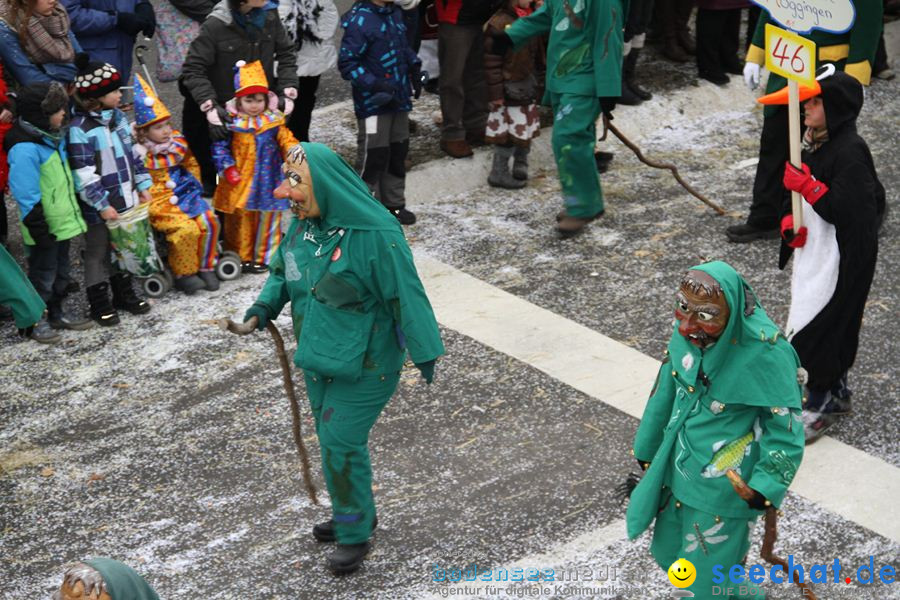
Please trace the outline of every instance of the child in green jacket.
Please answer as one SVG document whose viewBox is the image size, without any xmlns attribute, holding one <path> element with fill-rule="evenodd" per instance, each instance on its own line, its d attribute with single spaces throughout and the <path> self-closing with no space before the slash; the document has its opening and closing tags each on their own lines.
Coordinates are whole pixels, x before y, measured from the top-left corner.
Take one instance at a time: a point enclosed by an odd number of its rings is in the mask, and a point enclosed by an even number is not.
<svg viewBox="0 0 900 600">
<path fill-rule="evenodd" d="M 62 307 L 71 281 L 69 255 L 70 240 L 84 233 L 87 229 L 75 196 L 64 137 L 60 132 L 66 113 L 69 97 L 60 83 L 36 83 L 24 88 L 18 98 L 19 118 L 4 140 L 10 167 L 9 187 L 19 207 L 22 234 L 26 249 L 29 279 L 48 309 L 47 318 L 39 321 L 29 334 L 36 342 L 52 343 L 60 338 L 51 329 L 85 329 L 91 326 L 90 320 L 71 315 Z"/>
</svg>

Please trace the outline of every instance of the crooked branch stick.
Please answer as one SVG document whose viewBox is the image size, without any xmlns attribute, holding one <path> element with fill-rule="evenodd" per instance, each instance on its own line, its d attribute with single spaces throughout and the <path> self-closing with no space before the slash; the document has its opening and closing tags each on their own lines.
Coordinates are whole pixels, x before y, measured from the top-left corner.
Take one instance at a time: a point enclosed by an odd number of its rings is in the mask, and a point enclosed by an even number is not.
<svg viewBox="0 0 900 600">
<path fill-rule="evenodd" d="M 777 538 L 777 511 L 774 506 L 770 506 L 765 510 L 764 525 L 764 535 L 760 554 L 761 558 L 774 565 L 781 565 L 787 577 L 794 579 L 788 571 L 788 564 L 784 559 L 774 554 L 774 545 Z M 736 493 L 744 500 L 748 500 L 754 498 L 754 493 L 734 470 L 730 469 L 725 472 Z M 796 580 L 796 584 L 801 590 L 804 599 L 818 600 L 808 584 Z"/>
<path fill-rule="evenodd" d="M 270 321 L 266 326 L 273 339 L 282 371 L 284 387 L 290 402 L 292 417 L 292 433 L 301 461 L 301 468 L 303 480 L 308 495 L 313 504 L 318 504 L 317 493 L 315 485 L 312 480 L 309 458 L 301 434 L 301 416 L 292 378 L 290 364 L 285 348 L 283 339 L 278 328 Z M 238 335 L 246 335 L 253 332 L 258 324 L 258 318 L 253 316 L 247 322 L 239 324 L 225 318 L 219 320 L 220 328 Z"/>
<path fill-rule="evenodd" d="M 715 211 L 718 215 L 725 215 L 726 211 L 720 206 L 697 191 L 681 177 L 675 165 L 668 163 L 657 162 L 646 158 L 640 148 L 630 140 L 615 126 L 614 126 L 604 114 L 603 120 L 604 126 L 607 130 L 612 132 L 620 141 L 634 153 L 641 162 L 653 168 L 670 170 L 677 182 L 691 194 L 700 200 Z M 606 137 L 605 132 L 601 138 L 601 142 Z"/>
</svg>

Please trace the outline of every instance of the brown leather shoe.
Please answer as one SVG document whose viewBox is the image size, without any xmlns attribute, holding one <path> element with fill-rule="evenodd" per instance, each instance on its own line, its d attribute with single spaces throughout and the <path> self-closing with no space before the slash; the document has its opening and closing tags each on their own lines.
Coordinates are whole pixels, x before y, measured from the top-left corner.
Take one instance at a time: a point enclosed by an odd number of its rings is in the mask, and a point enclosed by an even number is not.
<svg viewBox="0 0 900 600">
<path fill-rule="evenodd" d="M 604 210 L 591 217 L 585 218 L 570 216 L 564 212 L 557 215 L 557 231 L 564 237 L 570 237 L 580 232 L 587 224 L 603 215 Z"/>
<path fill-rule="evenodd" d="M 472 156 L 473 152 L 468 143 L 464 140 L 442 140 L 440 143 L 441 150 L 453 158 L 462 158 Z"/>
</svg>

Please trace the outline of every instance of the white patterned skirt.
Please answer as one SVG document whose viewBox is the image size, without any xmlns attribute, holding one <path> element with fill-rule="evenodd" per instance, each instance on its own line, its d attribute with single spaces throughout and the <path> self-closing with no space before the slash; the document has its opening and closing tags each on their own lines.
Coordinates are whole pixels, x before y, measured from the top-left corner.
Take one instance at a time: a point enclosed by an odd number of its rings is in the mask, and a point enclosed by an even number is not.
<svg viewBox="0 0 900 600">
<path fill-rule="evenodd" d="M 485 140 L 489 143 L 504 145 L 510 143 L 522 146 L 529 145 L 531 139 L 538 136 L 540 132 L 540 117 L 538 106 L 533 103 L 525 106 L 502 106 L 490 112 L 486 125 Z"/>
</svg>

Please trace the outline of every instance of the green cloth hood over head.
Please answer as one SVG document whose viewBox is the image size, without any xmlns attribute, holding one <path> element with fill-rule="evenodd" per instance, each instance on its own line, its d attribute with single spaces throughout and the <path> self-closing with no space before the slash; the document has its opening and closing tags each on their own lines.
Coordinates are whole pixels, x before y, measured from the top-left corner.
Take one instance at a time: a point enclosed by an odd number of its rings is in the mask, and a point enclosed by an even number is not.
<svg viewBox="0 0 900 600">
<path fill-rule="evenodd" d="M 319 228 L 325 231 L 336 228 L 364 230 L 392 231 L 402 233 L 402 228 L 397 220 L 372 194 L 353 168 L 330 148 L 323 144 L 302 142 L 312 176 L 313 192 L 321 213 Z"/>
<path fill-rule="evenodd" d="M 141 576 L 130 567 L 118 561 L 107 558 L 98 558 L 85 562 L 100 573 L 103 578 L 107 590 L 113 600 L 159 600 L 159 596 Z"/>
<path fill-rule="evenodd" d="M 690 385 L 696 385 L 701 370 L 708 379 L 711 395 L 725 403 L 736 403 L 754 406 L 784 406 L 787 399 L 795 399 L 790 408 L 800 408 L 799 385 L 795 377 L 772 376 L 789 368 L 795 373 L 800 364 L 796 352 L 764 310 L 750 286 L 733 267 L 721 260 L 695 266 L 690 269 L 706 273 L 717 281 L 725 294 L 730 311 L 729 322 L 716 343 L 705 350 L 698 349 L 679 333 L 677 320 L 668 347 L 673 369 Z M 684 360 L 685 354 L 690 354 L 693 360 Z"/>
</svg>

